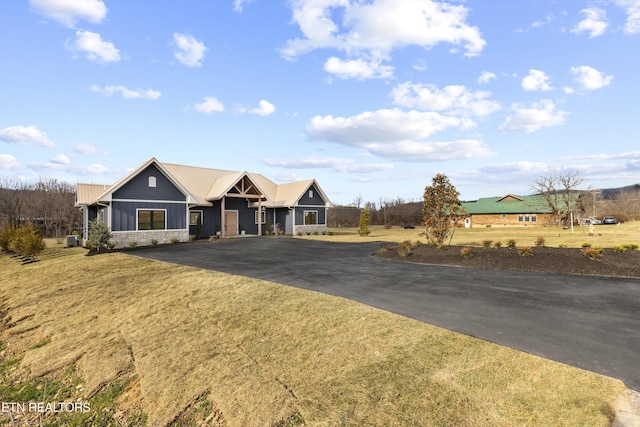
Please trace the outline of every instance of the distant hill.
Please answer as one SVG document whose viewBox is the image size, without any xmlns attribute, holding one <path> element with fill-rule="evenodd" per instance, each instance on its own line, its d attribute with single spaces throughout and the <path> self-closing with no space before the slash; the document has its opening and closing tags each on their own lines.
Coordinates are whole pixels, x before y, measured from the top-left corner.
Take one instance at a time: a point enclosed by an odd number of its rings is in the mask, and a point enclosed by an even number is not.
<svg viewBox="0 0 640 427">
<path fill-rule="evenodd" d="M 600 190 L 605 198 L 610 197 L 612 197 L 620 193 L 630 191 L 640 191 L 640 183 L 636 184 L 630 185 L 624 187 L 614 188 L 600 189 Z"/>
</svg>

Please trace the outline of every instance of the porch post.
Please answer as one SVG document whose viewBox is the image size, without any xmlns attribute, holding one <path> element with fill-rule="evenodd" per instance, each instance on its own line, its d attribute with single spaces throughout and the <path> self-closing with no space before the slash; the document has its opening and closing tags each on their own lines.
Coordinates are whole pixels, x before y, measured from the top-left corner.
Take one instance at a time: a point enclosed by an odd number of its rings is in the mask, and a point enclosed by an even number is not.
<svg viewBox="0 0 640 427">
<path fill-rule="evenodd" d="M 226 235 L 225 213 L 225 202 L 226 196 L 221 197 L 221 237 L 225 237 Z"/>
<path fill-rule="evenodd" d="M 262 210 L 261 199 L 262 199 L 262 195 L 261 194 L 258 200 L 258 222 L 258 236 L 261 236 L 262 234 L 262 228 L 261 224 L 262 224 L 261 220 L 262 214 L 261 215 Z M 266 211 L 265 213 L 265 218 L 266 216 Z"/>
</svg>

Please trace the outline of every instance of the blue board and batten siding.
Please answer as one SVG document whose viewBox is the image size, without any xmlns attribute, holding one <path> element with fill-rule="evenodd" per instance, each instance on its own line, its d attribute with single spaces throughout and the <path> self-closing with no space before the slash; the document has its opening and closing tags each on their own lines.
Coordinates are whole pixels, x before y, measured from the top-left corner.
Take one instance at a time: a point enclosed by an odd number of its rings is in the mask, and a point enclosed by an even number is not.
<svg viewBox="0 0 640 427">
<path fill-rule="evenodd" d="M 113 193 L 111 207 L 111 223 L 112 231 L 135 231 L 137 227 L 137 210 L 141 209 L 154 210 L 165 210 L 166 230 L 183 230 L 188 228 L 187 217 L 187 198 L 155 165 L 150 165 Z"/>
<path fill-rule="evenodd" d="M 295 210 L 295 225 L 305 225 L 305 211 L 317 211 L 317 224 L 319 225 L 326 224 L 326 201 L 324 200 L 314 184 L 302 195 L 298 202 L 298 205 Z"/>
</svg>

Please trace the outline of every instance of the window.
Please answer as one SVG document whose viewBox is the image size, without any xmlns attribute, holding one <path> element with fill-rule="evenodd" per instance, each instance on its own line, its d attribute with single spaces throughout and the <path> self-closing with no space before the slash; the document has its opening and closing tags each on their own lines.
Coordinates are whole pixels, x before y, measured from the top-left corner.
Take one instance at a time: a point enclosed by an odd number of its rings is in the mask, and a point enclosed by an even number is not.
<svg viewBox="0 0 640 427">
<path fill-rule="evenodd" d="M 521 222 L 537 222 L 537 214 L 519 214 L 518 217 L 518 221 Z"/>
<path fill-rule="evenodd" d="M 304 225 L 317 225 L 318 223 L 318 211 L 304 211 Z"/>
<path fill-rule="evenodd" d="M 260 222 L 261 224 L 265 224 L 266 222 L 266 211 L 256 211 L 255 214 L 255 223 L 258 224 L 258 218 L 260 218 Z"/>
<path fill-rule="evenodd" d="M 537 222 L 537 216 L 536 214 L 532 214 L 531 217 L 531 221 L 533 222 Z"/>
<path fill-rule="evenodd" d="M 146 210 L 138 209 L 137 214 L 138 230 L 161 230 L 166 229 L 166 210 Z"/>
<path fill-rule="evenodd" d="M 190 211 L 190 216 L 189 214 L 190 221 L 190 225 L 192 225 L 196 226 L 203 223 L 203 211 L 199 210 L 197 211 Z"/>
<path fill-rule="evenodd" d="M 314 196 L 313 190 L 311 188 L 308 192 L 308 196 L 309 198 L 313 198 Z"/>
<path fill-rule="evenodd" d="M 149 176 L 148 181 L 148 186 L 152 188 L 155 188 L 156 186 L 156 177 L 154 176 Z"/>
</svg>

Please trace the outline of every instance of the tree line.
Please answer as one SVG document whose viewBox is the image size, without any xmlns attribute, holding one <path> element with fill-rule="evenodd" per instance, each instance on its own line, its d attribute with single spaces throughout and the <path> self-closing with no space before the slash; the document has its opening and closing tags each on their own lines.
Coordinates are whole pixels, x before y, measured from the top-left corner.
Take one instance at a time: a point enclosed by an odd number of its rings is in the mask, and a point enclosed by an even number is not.
<svg viewBox="0 0 640 427">
<path fill-rule="evenodd" d="M 0 182 L 0 228 L 9 228 L 16 229 L 25 224 L 32 224 L 43 237 L 53 237 L 61 241 L 64 236 L 71 233 L 74 229 L 80 228 L 81 219 L 80 212 L 75 206 L 75 185 L 52 178 L 41 179 L 35 183 L 28 183 L 16 178 L 1 177 Z"/>
</svg>

